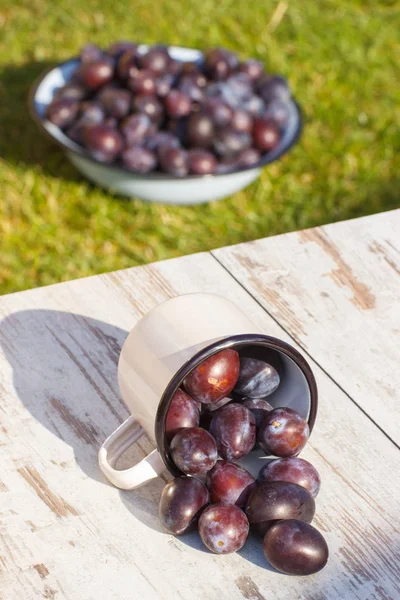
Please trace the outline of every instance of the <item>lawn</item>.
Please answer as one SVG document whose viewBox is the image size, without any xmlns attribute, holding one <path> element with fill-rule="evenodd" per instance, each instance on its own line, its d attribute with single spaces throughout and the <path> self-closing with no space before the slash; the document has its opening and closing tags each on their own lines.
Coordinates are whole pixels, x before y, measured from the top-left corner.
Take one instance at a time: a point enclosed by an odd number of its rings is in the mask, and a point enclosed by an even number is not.
<svg viewBox="0 0 400 600">
<path fill-rule="evenodd" d="M 0 294 L 172 257 L 395 208 L 400 205 L 399 119 L 399 53 L 400 7 L 399 2 L 363 0 L 246 1 L 242 0 L 163 1 L 77 0 L 2 0 L 0 7 Z M 61 152 L 36 129 L 27 112 L 26 102 L 29 85 L 48 66 L 75 54 L 89 40 L 104 46 L 117 39 L 131 39 L 150 43 L 159 41 L 202 48 L 223 44 L 245 57 L 251 55 L 264 61 L 267 69 L 287 75 L 305 114 L 305 130 L 299 145 L 281 161 L 265 169 L 260 180 L 242 192 L 222 201 L 195 207 L 156 206 L 137 200 L 122 200 L 86 182 L 66 160 Z"/>
</svg>

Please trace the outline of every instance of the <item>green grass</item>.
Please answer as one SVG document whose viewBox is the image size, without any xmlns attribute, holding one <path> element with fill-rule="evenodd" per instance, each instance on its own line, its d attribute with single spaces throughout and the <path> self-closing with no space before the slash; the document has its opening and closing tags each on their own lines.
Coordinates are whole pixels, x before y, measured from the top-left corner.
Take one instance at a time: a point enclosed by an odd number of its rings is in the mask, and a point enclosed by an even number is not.
<svg viewBox="0 0 400 600">
<path fill-rule="evenodd" d="M 263 237 L 293 230 L 395 208 L 400 202 L 399 122 L 399 53 L 400 7 L 399 2 L 362 0 L 320 0 L 284 1 L 204 0 L 195 3 L 188 0 L 136 0 L 132 2 L 117 0 L 19 0 L 1 0 L 0 17 L 0 294 Z M 217 45 L 227 46 L 245 57 L 251 55 L 262 59 L 268 69 L 288 76 L 295 94 L 304 109 L 306 124 L 300 144 L 281 161 L 265 169 L 260 180 L 229 199 L 192 208 L 154 205 L 120 199 L 88 183 L 68 164 L 61 151 L 40 133 L 27 114 L 26 101 L 29 85 L 47 66 L 73 55 L 88 39 L 103 45 L 122 38 L 152 43 L 157 41 L 202 48 Z"/>
</svg>

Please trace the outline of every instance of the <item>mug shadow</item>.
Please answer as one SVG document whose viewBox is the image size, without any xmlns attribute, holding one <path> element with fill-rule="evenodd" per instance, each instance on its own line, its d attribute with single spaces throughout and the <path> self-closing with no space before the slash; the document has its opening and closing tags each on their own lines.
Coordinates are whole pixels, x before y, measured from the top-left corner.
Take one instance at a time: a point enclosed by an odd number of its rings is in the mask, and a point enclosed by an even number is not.
<svg viewBox="0 0 400 600">
<path fill-rule="evenodd" d="M 104 485 L 110 485 L 99 469 L 97 455 L 99 447 L 110 433 L 130 415 L 118 392 L 117 365 L 120 352 L 128 332 L 119 328 L 89 317 L 60 311 L 38 309 L 17 311 L 0 322 L 0 347 L 12 369 L 13 386 L 21 403 L 37 422 L 72 448 L 76 463 L 87 476 Z M 119 490 L 122 501 L 128 510 L 146 525 L 158 531 L 162 531 L 158 518 L 158 502 L 165 480 L 158 477 L 139 489 L 127 492 Z M 144 436 L 130 449 L 129 464 L 134 464 L 154 448 Z M 55 462 L 53 456 L 43 456 L 46 460 Z"/>
<path fill-rule="evenodd" d="M 118 393 L 117 378 L 117 363 L 121 347 L 127 335 L 126 331 L 97 320 L 66 312 L 39 309 L 15 312 L 0 322 L 0 346 L 11 367 L 15 392 L 27 411 L 44 427 L 71 447 L 77 464 L 88 477 L 106 483 L 97 465 L 97 449 L 111 431 L 127 418 L 128 413 Z M 54 457 L 47 456 L 49 462 Z"/>
<path fill-rule="evenodd" d="M 37 309 L 17 311 L 0 322 L 0 346 L 12 369 L 13 386 L 20 401 L 33 418 L 55 436 L 72 448 L 76 463 L 87 476 L 104 485 L 110 485 L 103 476 L 98 466 L 97 457 L 98 448 L 110 433 L 127 418 L 128 412 L 119 394 L 117 380 L 117 365 L 120 352 L 128 332 L 119 328 L 89 317 L 61 311 Z M 148 527 L 167 535 L 158 518 L 158 505 L 161 492 L 168 478 L 168 474 L 152 480 L 140 488 L 130 491 L 119 490 L 120 497 L 127 510 Z M 143 437 L 118 460 L 118 468 L 123 468 L 136 463 L 153 449 L 151 443 Z M 259 543 L 250 536 L 248 544 L 238 553 L 245 559 L 264 568 L 268 568 Z M 197 550 L 210 553 L 203 544 L 196 530 L 177 538 L 183 543 Z M 55 462 L 53 456 L 42 456 L 46 460 Z"/>
</svg>

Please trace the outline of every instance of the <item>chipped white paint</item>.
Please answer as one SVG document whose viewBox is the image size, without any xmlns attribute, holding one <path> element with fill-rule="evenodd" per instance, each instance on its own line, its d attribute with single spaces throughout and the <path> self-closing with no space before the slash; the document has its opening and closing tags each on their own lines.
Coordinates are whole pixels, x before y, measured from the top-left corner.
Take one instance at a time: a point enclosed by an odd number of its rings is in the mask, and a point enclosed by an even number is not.
<svg viewBox="0 0 400 600">
<path fill-rule="evenodd" d="M 283 327 L 396 443 L 400 442 L 400 210 L 390 212 L 217 250 L 212 253 Z"/>
<path fill-rule="evenodd" d="M 400 597 L 399 516 L 395 498 L 400 496 L 400 485 L 398 476 L 399 451 L 337 386 L 313 364 L 320 391 L 320 408 L 315 429 L 303 456 L 317 466 L 322 478 L 322 488 L 317 500 L 316 526 L 326 535 L 332 553 L 326 570 L 309 578 L 285 577 L 266 568 L 259 541 L 251 539 L 237 555 L 214 556 L 204 551 L 196 534 L 176 539 L 160 531 L 157 515 L 157 504 L 164 482 L 158 478 L 136 492 L 122 492 L 107 484 L 96 464 L 99 443 L 127 416 L 116 385 L 116 362 L 126 334 L 143 314 L 158 303 L 177 294 L 200 291 L 215 292 L 237 303 L 266 333 L 289 340 L 288 335 L 209 254 L 201 254 L 143 267 L 2 297 L 0 305 L 0 600 L 51 598 L 73 600 L 139 600 L 172 599 L 190 600 L 297 599 L 301 600 L 394 599 Z M 138 460 L 153 448 L 143 437 L 132 451 L 133 459 Z"/>
</svg>

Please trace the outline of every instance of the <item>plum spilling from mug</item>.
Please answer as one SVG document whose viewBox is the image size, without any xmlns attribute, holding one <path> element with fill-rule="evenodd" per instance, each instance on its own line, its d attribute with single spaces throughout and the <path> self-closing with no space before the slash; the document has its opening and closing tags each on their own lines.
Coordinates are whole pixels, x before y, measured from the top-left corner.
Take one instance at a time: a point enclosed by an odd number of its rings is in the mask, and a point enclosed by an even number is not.
<svg viewBox="0 0 400 600">
<path fill-rule="evenodd" d="M 181 429 L 173 438 L 170 445 L 170 453 L 175 464 L 183 473 L 191 475 L 206 473 L 214 466 L 218 458 L 216 441 L 212 435 L 204 429 L 196 426 L 191 428 Z"/>
<path fill-rule="evenodd" d="M 318 494 L 320 488 L 321 482 L 318 472 L 312 464 L 306 460 L 298 457 L 280 458 L 269 462 L 261 468 L 258 478 L 259 482 L 265 482 L 284 481 L 297 484 L 307 489 L 311 496 L 315 499 Z"/>
<path fill-rule="evenodd" d="M 206 484 L 210 494 L 210 499 L 212 503 L 221 503 L 234 504 L 240 507 L 245 507 L 249 499 L 251 493 L 256 486 L 256 482 L 253 476 L 245 469 L 239 465 L 225 460 L 219 460 L 212 469 L 207 473 Z"/>
<path fill-rule="evenodd" d="M 212 404 L 217 402 L 228 396 L 233 389 L 238 379 L 240 371 L 240 361 L 239 354 L 234 350 L 228 349 L 212 355 L 191 371 L 184 381 L 184 387 L 188 394 L 195 399 L 203 404 Z"/>
<path fill-rule="evenodd" d="M 239 551 L 246 543 L 250 530 L 258 537 L 262 538 L 262 550 L 267 561 L 279 572 L 296 575 L 309 575 L 320 571 L 327 562 L 329 553 L 327 544 L 323 536 L 311 524 L 315 511 L 315 501 L 305 486 L 286 481 L 256 481 L 242 466 L 226 461 L 218 461 L 208 474 L 205 483 L 194 477 L 177 477 L 166 485 L 161 495 L 159 510 L 160 520 L 167 531 L 175 535 L 180 535 L 192 531 L 197 527 L 202 543 L 214 554 L 225 554 Z"/>
<path fill-rule="evenodd" d="M 117 42 L 104 51 L 91 43 L 82 49 L 79 64 L 68 82 L 57 90 L 46 112 L 47 119 L 64 131 L 71 140 L 85 148 L 89 155 L 103 163 L 119 165 L 134 173 L 145 174 L 158 170 L 180 178 L 189 174 L 202 175 L 229 172 L 262 164 L 265 157 L 277 146 L 287 127 L 289 116 L 290 89 L 284 77 L 267 74 L 259 61 L 252 59 L 241 62 L 233 52 L 222 49 L 213 49 L 205 52 L 201 60 L 194 62 L 181 62 L 171 57 L 166 46 L 153 46 L 143 53 L 135 43 Z M 261 391 L 254 379 L 254 390 Z"/>
<path fill-rule="evenodd" d="M 304 447 L 309 437 L 309 428 L 305 419 L 293 409 L 286 407 L 273 407 L 274 395 L 281 383 L 279 361 L 269 354 L 270 362 L 254 356 L 243 356 L 235 350 L 227 349 L 213 355 L 196 366 L 183 381 L 183 387 L 174 394 L 166 417 L 165 430 L 170 456 L 176 467 L 183 475 L 174 479 L 163 489 L 159 509 L 160 519 L 168 532 L 179 535 L 197 527 L 202 542 L 212 553 L 223 554 L 238 551 L 245 544 L 250 530 L 263 538 L 263 552 L 270 564 L 283 573 L 305 575 L 317 572 L 324 567 L 328 558 L 328 547 L 323 537 L 311 524 L 315 511 L 315 499 L 319 491 L 321 482 L 318 472 L 310 462 L 297 456 Z M 234 462 L 248 455 L 258 443 L 267 456 L 279 457 L 265 462 L 258 474 L 257 480 L 242 466 Z"/>
<path fill-rule="evenodd" d="M 188 475 L 196 475 L 209 471 L 214 465 L 218 457 L 228 461 L 245 458 L 258 444 L 269 455 L 288 457 L 297 455 L 303 448 L 309 436 L 309 428 L 306 420 L 295 411 L 286 407 L 273 408 L 266 398 L 271 397 L 280 385 L 279 364 L 273 365 L 259 358 L 241 356 L 235 349 L 226 349 L 210 356 L 195 367 L 185 378 L 182 385 L 184 389 L 178 389 L 171 401 L 165 424 L 165 432 L 172 460 L 180 471 Z"/>
<path fill-rule="evenodd" d="M 247 539 L 249 531 L 249 522 L 244 512 L 234 505 L 221 503 L 208 506 L 202 513 L 199 520 L 198 529 L 201 539 L 206 547 L 214 553 L 219 554 L 231 553 L 240 550 L 244 545 Z"/>
<path fill-rule="evenodd" d="M 273 522 L 284 519 L 295 519 L 309 523 L 312 521 L 315 511 L 315 502 L 310 493 L 303 487 L 294 483 L 282 481 L 275 481 L 270 483 L 263 482 L 258 484 L 249 499 L 246 509 L 246 513 L 251 524 L 255 532 L 260 535 L 264 536 Z"/>
<path fill-rule="evenodd" d="M 309 436 L 309 427 L 306 421 L 295 411 L 289 408 L 277 408 L 267 413 L 260 426 L 258 433 L 258 440 L 261 447 L 267 454 L 283 457 L 290 457 L 298 454 L 305 446 Z"/>
<path fill-rule="evenodd" d="M 167 484 L 163 490 L 160 500 L 159 507 L 159 513 L 160 519 L 165 529 L 171 534 L 178 535 L 188 531 L 194 527 L 201 512 L 209 503 L 209 493 L 206 487 L 198 478 L 178 477 Z"/>
</svg>

